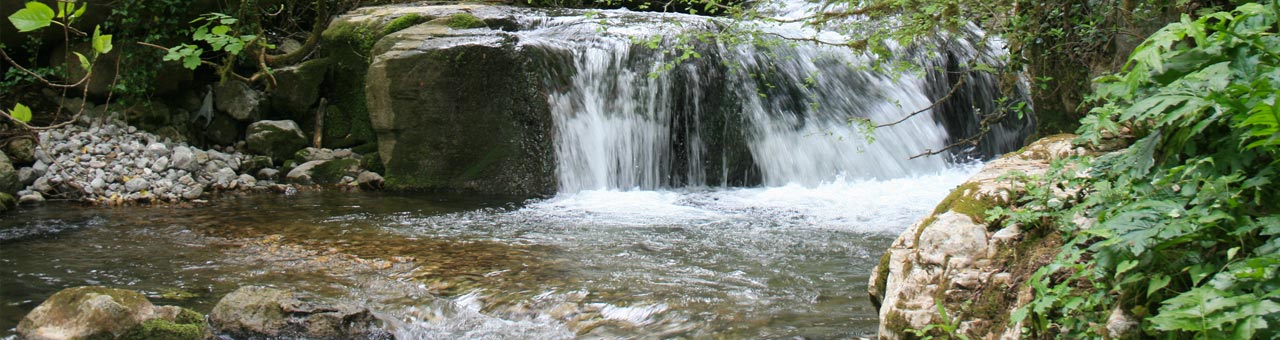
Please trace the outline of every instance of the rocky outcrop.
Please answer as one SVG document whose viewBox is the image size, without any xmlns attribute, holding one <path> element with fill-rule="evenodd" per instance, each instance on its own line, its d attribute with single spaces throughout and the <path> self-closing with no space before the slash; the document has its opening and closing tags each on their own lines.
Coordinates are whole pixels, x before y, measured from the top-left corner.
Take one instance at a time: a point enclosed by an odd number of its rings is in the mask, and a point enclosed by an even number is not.
<svg viewBox="0 0 1280 340">
<path fill-rule="evenodd" d="M 286 120 L 278 121 L 265 120 L 252 123 L 248 129 L 246 141 L 249 150 L 272 158 L 278 161 L 291 158 L 296 152 L 307 146 L 307 140 L 301 129 L 295 122 Z"/>
<path fill-rule="evenodd" d="M 1071 143 L 1074 136 L 1060 135 L 1046 138 L 989 163 L 978 173 L 957 188 L 928 216 L 903 232 L 886 252 L 870 278 L 869 291 L 872 300 L 880 310 L 879 339 L 913 338 L 908 330 L 924 330 L 928 325 L 944 322 L 938 307 L 943 308 L 959 333 L 974 339 L 1017 339 L 1020 327 L 1009 325 L 1009 314 L 1031 300 L 1031 291 L 1023 282 L 1037 269 L 1052 260 L 1062 242 L 1055 232 L 1023 232 L 1016 226 L 1006 227 L 987 221 L 985 211 L 994 206 L 1011 204 L 1023 191 L 1023 184 L 1007 176 L 1014 173 L 1030 175 L 1044 174 L 1052 160 L 1088 152 Z"/>
<path fill-rule="evenodd" d="M 465 9 L 484 22 L 500 22 L 517 10 L 494 6 L 434 6 L 413 8 L 391 7 L 367 9 L 351 14 L 334 25 L 352 25 L 357 22 L 388 21 L 395 17 L 413 14 L 431 20 L 387 35 L 376 44 L 366 80 L 366 91 L 369 111 L 384 166 L 387 186 L 396 189 L 418 189 L 528 196 L 554 193 L 554 161 L 552 145 L 552 119 L 538 60 L 543 56 L 533 48 L 517 48 L 517 36 L 490 28 L 452 29 L 446 17 Z"/>
<path fill-rule="evenodd" d="M 103 287 L 76 287 L 63 290 L 51 296 L 25 316 L 17 326 L 18 334 L 29 340 L 86 339 L 112 338 L 121 339 L 201 339 L 207 336 L 207 327 L 201 314 L 174 306 L 155 306 L 139 293 L 133 291 Z"/>
<path fill-rule="evenodd" d="M 220 333 L 237 338 L 264 338 L 345 339 L 393 339 L 392 335 L 379 327 L 379 322 L 368 309 L 344 305 L 323 305 L 301 300 L 291 292 L 267 287 L 245 286 L 223 297 L 214 308 L 209 317 L 211 325 Z"/>
</svg>

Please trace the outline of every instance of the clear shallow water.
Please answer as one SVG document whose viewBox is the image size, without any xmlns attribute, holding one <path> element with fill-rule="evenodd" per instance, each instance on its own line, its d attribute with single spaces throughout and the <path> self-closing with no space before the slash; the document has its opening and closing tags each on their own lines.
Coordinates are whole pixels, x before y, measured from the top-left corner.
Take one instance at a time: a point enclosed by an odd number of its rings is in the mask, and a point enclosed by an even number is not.
<svg viewBox="0 0 1280 340">
<path fill-rule="evenodd" d="M 253 284 L 286 287 L 324 299 L 365 304 L 384 317 L 402 338 L 472 339 L 587 338 L 782 338 L 786 337 L 847 338 L 874 334 L 876 313 L 866 298 L 866 281 L 879 256 L 899 231 L 932 209 L 948 190 L 963 181 L 974 169 L 969 166 L 936 174 L 880 181 L 838 181 L 813 187 L 792 186 L 736 189 L 691 189 L 676 191 L 587 191 L 527 202 L 456 196 L 408 196 L 354 193 L 305 193 L 290 197 L 267 195 L 224 198 L 199 208 L 91 208 L 55 203 L 0 217 L 0 327 L 9 332 L 26 312 L 57 290 L 78 285 L 105 285 L 145 291 L 158 304 L 178 304 L 207 313 L 218 298 L 239 286 Z"/>
</svg>

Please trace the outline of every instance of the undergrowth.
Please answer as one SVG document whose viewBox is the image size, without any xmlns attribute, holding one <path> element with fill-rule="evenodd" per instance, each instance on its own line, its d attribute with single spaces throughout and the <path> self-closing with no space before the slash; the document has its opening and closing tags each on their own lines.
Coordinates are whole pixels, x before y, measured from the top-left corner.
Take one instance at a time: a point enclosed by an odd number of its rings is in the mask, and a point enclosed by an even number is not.
<svg viewBox="0 0 1280 340">
<path fill-rule="evenodd" d="M 1023 326 L 1024 336 L 1036 338 L 1100 338 L 1243 339 L 1280 337 L 1280 225 L 1280 189 L 1275 180 L 1280 167 L 1280 111 L 1276 101 L 1280 88 L 1280 21 L 1280 4 L 1245 3 L 1231 11 L 1208 14 L 1195 19 L 1186 16 L 1156 32 L 1137 47 L 1120 73 L 1096 79 L 1097 89 L 1091 100 L 1097 105 L 1081 123 L 1079 143 L 1096 144 L 1115 138 L 1134 140 L 1127 149 L 1099 156 L 1080 156 L 1057 161 L 1046 175 L 1034 179 L 1018 208 L 995 208 L 988 212 L 991 220 L 1034 228 L 1054 228 L 1068 240 L 1051 264 L 1038 270 L 1028 282 L 1035 294 L 1034 300 L 1014 313 L 1011 323 Z M 1112 315 L 1125 315 L 1138 323 L 1135 331 L 1113 335 L 1107 320 L 1120 321 Z"/>
</svg>

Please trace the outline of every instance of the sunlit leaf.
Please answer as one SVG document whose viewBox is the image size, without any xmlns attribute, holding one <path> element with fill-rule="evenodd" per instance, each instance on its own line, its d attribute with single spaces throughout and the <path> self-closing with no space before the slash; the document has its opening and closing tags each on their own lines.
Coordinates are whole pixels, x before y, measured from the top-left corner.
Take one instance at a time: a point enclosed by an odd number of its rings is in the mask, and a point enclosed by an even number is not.
<svg viewBox="0 0 1280 340">
<path fill-rule="evenodd" d="M 23 9 L 19 10 L 9 17 L 10 22 L 21 32 L 26 32 L 36 30 L 50 25 L 55 15 L 53 9 L 42 3 L 33 1 L 27 3 Z"/>
<path fill-rule="evenodd" d="M 32 112 L 30 108 L 20 103 L 17 103 L 14 108 L 10 111 L 10 115 L 15 119 L 19 121 L 26 122 L 30 122 L 32 118 Z"/>
</svg>

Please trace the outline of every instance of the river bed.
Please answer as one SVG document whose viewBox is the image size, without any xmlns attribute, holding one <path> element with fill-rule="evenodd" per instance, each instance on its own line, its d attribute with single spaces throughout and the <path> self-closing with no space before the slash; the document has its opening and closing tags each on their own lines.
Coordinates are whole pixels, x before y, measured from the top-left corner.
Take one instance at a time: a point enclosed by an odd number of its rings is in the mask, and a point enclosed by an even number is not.
<svg viewBox="0 0 1280 340">
<path fill-rule="evenodd" d="M 0 221 L 0 329 L 11 336 L 21 316 L 58 290 L 79 285 L 102 285 L 142 291 L 156 303 L 179 305 L 207 313 L 221 296 L 242 285 L 266 285 L 292 289 L 320 299 L 367 305 L 401 338 L 428 339 L 686 338 L 847 338 L 874 335 L 877 316 L 865 293 L 868 275 L 895 235 L 927 212 L 977 167 L 964 166 L 933 174 L 886 180 L 839 180 L 815 186 L 719 189 L 697 188 L 668 191 L 586 191 L 530 201 L 450 195 L 325 192 L 305 192 L 290 196 L 266 194 L 222 198 L 195 208 L 124 207 L 103 208 L 56 202 L 3 215 Z"/>
</svg>

